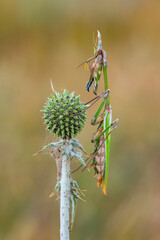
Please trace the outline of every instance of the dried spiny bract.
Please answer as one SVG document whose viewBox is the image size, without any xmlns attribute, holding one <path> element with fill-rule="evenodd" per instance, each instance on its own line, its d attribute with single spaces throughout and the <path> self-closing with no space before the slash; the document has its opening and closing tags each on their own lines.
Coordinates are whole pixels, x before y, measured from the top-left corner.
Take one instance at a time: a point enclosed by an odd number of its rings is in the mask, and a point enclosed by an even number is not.
<svg viewBox="0 0 160 240">
<path fill-rule="evenodd" d="M 85 123 L 86 117 L 86 110 L 85 112 L 86 106 L 79 100 L 79 96 L 75 96 L 73 91 L 69 96 L 69 94 L 65 89 L 62 95 L 56 92 L 51 98 L 49 98 L 42 111 L 44 114 L 43 119 L 44 117 L 45 121 L 44 124 L 48 124 L 46 129 L 50 132 L 54 134 L 54 135 L 63 139 L 68 139 L 68 140 L 77 135 L 82 129 Z"/>
</svg>

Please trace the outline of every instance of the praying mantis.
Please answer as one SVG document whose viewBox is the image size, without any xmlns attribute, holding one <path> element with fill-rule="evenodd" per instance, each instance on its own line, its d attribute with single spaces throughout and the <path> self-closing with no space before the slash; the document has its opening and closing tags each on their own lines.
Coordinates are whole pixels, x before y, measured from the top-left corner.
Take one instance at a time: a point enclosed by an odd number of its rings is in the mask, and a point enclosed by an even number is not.
<svg viewBox="0 0 160 240">
<path fill-rule="evenodd" d="M 87 107 L 85 110 L 89 108 L 101 98 L 103 98 L 103 99 L 97 111 L 91 121 L 91 124 L 95 126 L 96 125 L 98 124 L 97 130 L 93 135 L 91 142 L 95 144 L 94 147 L 93 153 L 91 153 L 89 157 L 85 160 L 85 162 L 89 161 L 88 162 L 82 171 L 82 172 L 89 166 L 90 168 L 94 168 L 95 172 L 95 176 L 97 180 L 97 186 L 101 186 L 102 190 L 105 195 L 107 194 L 107 187 L 108 169 L 109 165 L 110 147 L 110 140 L 112 131 L 117 127 L 117 123 L 119 122 L 119 119 L 117 119 L 112 122 L 112 112 L 111 108 L 107 105 L 107 101 L 106 101 L 109 96 L 110 90 L 108 89 L 101 94 L 90 101 L 86 103 Z M 72 170 L 72 174 L 82 167 L 85 164 L 81 164 L 78 168 L 73 171 Z M 92 160 L 92 164 L 90 164 L 91 162 Z"/>
<path fill-rule="evenodd" d="M 107 194 L 107 186 L 108 170 L 109 166 L 110 148 L 111 133 L 116 126 L 120 119 L 116 119 L 116 120 L 112 122 L 112 111 L 110 107 L 106 106 L 104 106 L 104 108 L 103 112 L 99 115 L 99 111 L 101 110 L 102 105 L 105 105 L 105 99 L 104 99 L 101 104 L 93 118 L 91 122 L 92 126 L 98 124 L 97 130 L 93 135 L 91 142 L 95 144 L 93 153 L 91 155 L 91 160 L 89 161 L 93 160 L 92 165 L 91 163 L 90 168 L 94 168 L 95 172 L 95 176 L 97 180 L 97 186 L 102 186 L 102 190 L 105 195 Z"/>
<path fill-rule="evenodd" d="M 88 59 L 84 62 L 79 65 L 78 67 L 79 67 L 84 64 L 85 64 L 85 70 L 87 67 L 90 71 L 90 74 L 89 79 L 86 85 L 86 88 L 89 93 L 89 91 L 91 86 L 94 81 L 95 83 L 93 88 L 93 92 L 96 96 L 97 94 L 97 92 L 100 78 L 101 76 L 103 66 L 104 68 L 107 64 L 106 57 L 106 53 L 102 48 L 102 42 L 100 33 L 98 30 L 98 45 L 96 46 L 95 40 L 94 42 L 95 46 L 94 47 L 94 56 Z M 89 62 L 93 60 L 94 58 L 94 63 L 93 61 L 92 66 L 88 65 Z"/>
<path fill-rule="evenodd" d="M 97 37 L 98 41 L 97 46 L 95 43 L 94 50 L 94 56 L 88 59 L 80 65 L 85 64 L 85 69 L 87 65 L 91 73 L 90 74 L 89 79 L 86 85 L 86 90 L 87 88 L 88 93 L 93 82 L 95 83 L 93 89 L 93 94 L 97 95 L 98 88 L 101 75 L 103 70 L 105 90 L 108 94 L 102 94 L 93 99 L 94 100 L 100 97 L 104 97 L 91 122 L 92 126 L 98 124 L 97 130 L 94 134 L 92 138 L 91 142 L 95 144 L 93 153 L 91 153 L 90 158 L 87 158 L 86 161 L 90 160 L 86 166 L 88 166 L 91 161 L 93 161 L 89 168 L 94 168 L 95 172 L 95 176 L 97 179 L 97 185 L 102 187 L 102 190 L 105 195 L 107 194 L 107 183 L 110 151 L 111 133 L 116 126 L 119 121 L 119 118 L 112 122 L 112 110 L 110 102 L 110 98 L 109 94 L 110 90 L 108 88 L 107 67 L 106 52 L 102 48 L 102 44 L 101 35 L 99 31 L 97 31 Z M 90 67 L 88 63 L 94 59 L 94 61 Z M 86 168 L 85 167 L 82 171 Z"/>
</svg>

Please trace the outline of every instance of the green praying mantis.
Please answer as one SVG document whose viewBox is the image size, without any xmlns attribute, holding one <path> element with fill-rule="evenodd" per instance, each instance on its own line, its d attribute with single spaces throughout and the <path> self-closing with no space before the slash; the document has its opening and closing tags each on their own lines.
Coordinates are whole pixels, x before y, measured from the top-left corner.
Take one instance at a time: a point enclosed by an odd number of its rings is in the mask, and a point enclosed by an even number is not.
<svg viewBox="0 0 160 240">
<path fill-rule="evenodd" d="M 101 75 L 103 69 L 104 78 L 105 92 L 102 94 L 94 98 L 93 100 L 99 99 L 99 97 L 104 97 L 91 122 L 92 126 L 98 124 L 97 130 L 94 134 L 92 138 L 91 142 L 95 144 L 93 153 L 91 153 L 90 157 L 85 160 L 90 162 L 85 166 L 88 166 L 91 161 L 93 161 L 89 168 L 94 168 L 95 172 L 95 176 L 97 179 L 97 185 L 102 187 L 102 190 L 105 195 L 107 194 L 107 186 L 108 172 L 110 152 L 111 133 L 116 126 L 119 121 L 119 118 L 112 122 L 112 110 L 110 102 L 110 98 L 109 94 L 110 90 L 108 88 L 107 67 L 106 52 L 102 48 L 102 44 L 101 35 L 99 31 L 97 31 L 97 35 L 98 43 L 94 47 L 94 56 L 90 58 L 78 66 L 80 66 L 85 63 L 85 67 L 89 66 L 90 74 L 89 79 L 86 85 L 87 92 L 89 92 L 91 86 L 94 81 L 93 93 L 97 95 L 98 88 Z M 90 67 L 88 63 L 94 59 L 94 61 Z M 85 167 L 82 171 L 86 168 Z"/>
<path fill-rule="evenodd" d="M 109 107 L 107 103 L 107 99 L 109 96 L 110 90 L 108 89 L 90 101 L 86 103 L 87 107 L 85 110 L 89 108 L 96 102 L 100 99 L 102 98 L 102 101 L 99 107 L 91 121 L 92 126 L 93 125 L 98 125 L 97 130 L 93 135 L 91 142 L 95 144 L 94 147 L 93 153 L 91 153 L 89 157 L 84 161 L 88 163 L 86 165 L 83 169 L 82 172 L 89 166 L 90 168 L 94 168 L 95 172 L 95 176 L 97 180 L 97 186 L 102 186 L 102 190 L 105 195 L 107 194 L 107 187 L 108 169 L 109 165 L 110 147 L 111 134 L 114 128 L 115 129 L 119 121 L 119 119 L 117 119 L 112 122 L 112 111 L 110 107 Z M 73 171 L 72 170 L 72 174 L 82 167 L 85 164 L 81 164 L 78 168 Z M 92 164 L 90 164 L 91 162 L 92 160 Z"/>
<path fill-rule="evenodd" d="M 116 128 L 117 124 L 120 121 L 117 119 L 112 122 L 112 111 L 110 107 L 106 104 L 106 99 L 104 96 L 104 98 L 93 118 L 91 122 L 92 125 L 96 125 L 98 124 L 97 130 L 93 135 L 91 142 L 95 144 L 93 153 L 91 154 L 91 158 L 88 163 L 87 167 L 92 160 L 93 160 L 92 165 L 91 163 L 90 168 L 94 168 L 95 172 L 95 176 L 97 180 L 97 184 L 98 186 L 102 186 L 102 190 L 105 195 L 107 194 L 107 186 L 108 170 L 109 164 L 110 150 L 110 146 L 111 134 L 114 128 Z"/>
</svg>

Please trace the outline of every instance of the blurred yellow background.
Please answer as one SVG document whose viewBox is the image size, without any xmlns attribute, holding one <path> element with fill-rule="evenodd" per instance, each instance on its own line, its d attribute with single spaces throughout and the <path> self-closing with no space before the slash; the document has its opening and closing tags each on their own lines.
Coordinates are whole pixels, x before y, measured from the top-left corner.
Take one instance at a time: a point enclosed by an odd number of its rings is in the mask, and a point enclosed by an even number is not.
<svg viewBox="0 0 160 240">
<path fill-rule="evenodd" d="M 0 240 L 59 240 L 59 201 L 48 197 L 52 191 L 56 182 L 56 166 L 54 161 L 47 153 L 33 157 L 31 156 L 54 138 L 45 131 L 41 110 L 51 92 L 50 79 L 52 79 L 55 90 L 62 92 L 64 88 L 81 96 L 81 101 L 87 101 L 94 96 L 91 89 L 89 95 L 85 88 L 89 75 L 83 67 L 77 69 L 76 66 L 93 55 L 93 34 L 98 28 L 102 35 L 103 47 L 107 53 L 109 86 L 111 90 L 111 101 L 113 112 L 113 119 L 117 118 L 121 119 L 117 128 L 112 135 L 111 150 L 108 185 L 108 194 L 106 198 L 96 186 L 96 180 L 93 176 L 93 171 L 77 172 L 74 176 L 81 188 L 87 190 L 85 194 L 87 203 L 79 202 L 77 208 L 75 222 L 71 235 L 71 239 L 82 240 L 107 240 L 156 240 L 160 239 L 160 164 L 159 160 L 160 156 L 159 140 L 160 136 L 160 126 L 159 122 L 160 112 L 159 102 L 160 98 L 160 4 L 160 0 L 120 0 L 79 1 L 23 0 L 0 0 L 0 107 L 1 111 L 0 122 L 0 232 Z M 98 105 L 88 111 L 88 118 L 86 126 L 78 138 L 88 152 L 92 152 L 93 146 L 90 141 L 92 135 L 96 128 L 90 125 L 91 119 Z M 103 79 L 101 79 L 99 93 L 103 91 Z"/>
</svg>

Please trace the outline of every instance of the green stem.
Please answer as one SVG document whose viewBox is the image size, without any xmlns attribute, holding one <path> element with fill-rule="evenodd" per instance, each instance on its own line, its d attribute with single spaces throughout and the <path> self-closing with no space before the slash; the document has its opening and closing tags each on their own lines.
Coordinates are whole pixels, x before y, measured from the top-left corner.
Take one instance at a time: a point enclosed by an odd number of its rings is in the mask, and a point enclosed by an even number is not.
<svg viewBox="0 0 160 240">
<path fill-rule="evenodd" d="M 106 64 L 103 68 L 104 80 L 105 90 L 109 89 L 108 84 L 107 70 L 107 66 Z M 110 107 L 110 96 L 108 96 L 106 100 L 108 106 L 109 105 Z"/>
</svg>

